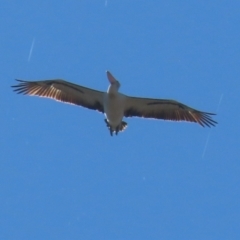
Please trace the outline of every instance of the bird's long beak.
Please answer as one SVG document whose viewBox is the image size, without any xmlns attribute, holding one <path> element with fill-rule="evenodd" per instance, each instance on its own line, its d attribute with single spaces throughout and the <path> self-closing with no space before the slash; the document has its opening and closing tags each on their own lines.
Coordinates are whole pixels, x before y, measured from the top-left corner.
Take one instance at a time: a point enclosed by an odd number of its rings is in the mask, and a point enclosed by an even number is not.
<svg viewBox="0 0 240 240">
<path fill-rule="evenodd" d="M 115 83 L 117 81 L 109 71 L 106 71 L 108 79 L 111 84 Z"/>
</svg>

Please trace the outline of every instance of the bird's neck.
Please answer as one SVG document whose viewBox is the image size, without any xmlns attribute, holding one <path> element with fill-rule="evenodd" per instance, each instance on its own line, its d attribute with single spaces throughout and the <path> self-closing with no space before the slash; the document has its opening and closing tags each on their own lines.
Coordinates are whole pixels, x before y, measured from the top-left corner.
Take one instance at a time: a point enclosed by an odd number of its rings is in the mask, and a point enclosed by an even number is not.
<svg viewBox="0 0 240 240">
<path fill-rule="evenodd" d="M 118 94 L 118 90 L 116 86 L 114 85 L 110 85 L 108 88 L 108 89 L 107 93 L 111 95 L 117 95 Z"/>
</svg>

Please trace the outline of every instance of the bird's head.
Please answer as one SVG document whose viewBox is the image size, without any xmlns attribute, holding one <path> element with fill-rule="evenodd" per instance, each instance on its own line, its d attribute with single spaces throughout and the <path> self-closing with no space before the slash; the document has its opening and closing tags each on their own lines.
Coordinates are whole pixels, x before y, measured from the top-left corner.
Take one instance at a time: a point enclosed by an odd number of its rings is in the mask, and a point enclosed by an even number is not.
<svg viewBox="0 0 240 240">
<path fill-rule="evenodd" d="M 119 88 L 120 88 L 120 84 L 119 81 L 117 81 L 109 71 L 106 71 L 108 79 L 110 83 L 110 85 L 108 91 L 109 92 L 113 92 L 111 93 L 118 92 Z"/>
</svg>

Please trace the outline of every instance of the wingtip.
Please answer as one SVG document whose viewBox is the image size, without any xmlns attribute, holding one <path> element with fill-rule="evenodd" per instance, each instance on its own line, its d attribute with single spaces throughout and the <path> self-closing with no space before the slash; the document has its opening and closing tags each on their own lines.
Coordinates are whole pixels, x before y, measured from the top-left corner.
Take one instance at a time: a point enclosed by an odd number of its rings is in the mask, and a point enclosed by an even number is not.
<svg viewBox="0 0 240 240">
<path fill-rule="evenodd" d="M 26 81 L 18 79 L 14 79 L 17 81 L 22 83 L 26 82 Z M 18 88 L 19 87 L 19 83 L 18 85 L 13 85 L 9 87 L 15 88 Z M 16 91 L 17 91 L 17 89 L 13 90 Z"/>
<path fill-rule="evenodd" d="M 27 81 L 19 79 L 16 78 L 15 80 L 19 82 L 27 82 Z"/>
</svg>

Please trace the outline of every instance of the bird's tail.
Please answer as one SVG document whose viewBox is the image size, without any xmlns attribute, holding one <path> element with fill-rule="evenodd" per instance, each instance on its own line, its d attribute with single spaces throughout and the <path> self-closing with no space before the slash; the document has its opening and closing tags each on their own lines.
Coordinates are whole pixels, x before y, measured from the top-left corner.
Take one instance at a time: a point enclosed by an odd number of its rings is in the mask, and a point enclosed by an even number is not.
<svg viewBox="0 0 240 240">
<path fill-rule="evenodd" d="M 116 135 L 117 135 L 119 131 L 124 131 L 126 128 L 127 127 L 127 123 L 123 121 L 122 121 L 116 129 L 116 130 L 113 130 L 109 123 L 107 119 L 104 120 L 107 126 L 110 131 L 110 135 L 112 136 L 114 131 L 115 131 Z"/>
<path fill-rule="evenodd" d="M 127 123 L 123 121 L 122 121 L 119 127 L 119 131 L 124 131 L 127 127 Z"/>
</svg>

